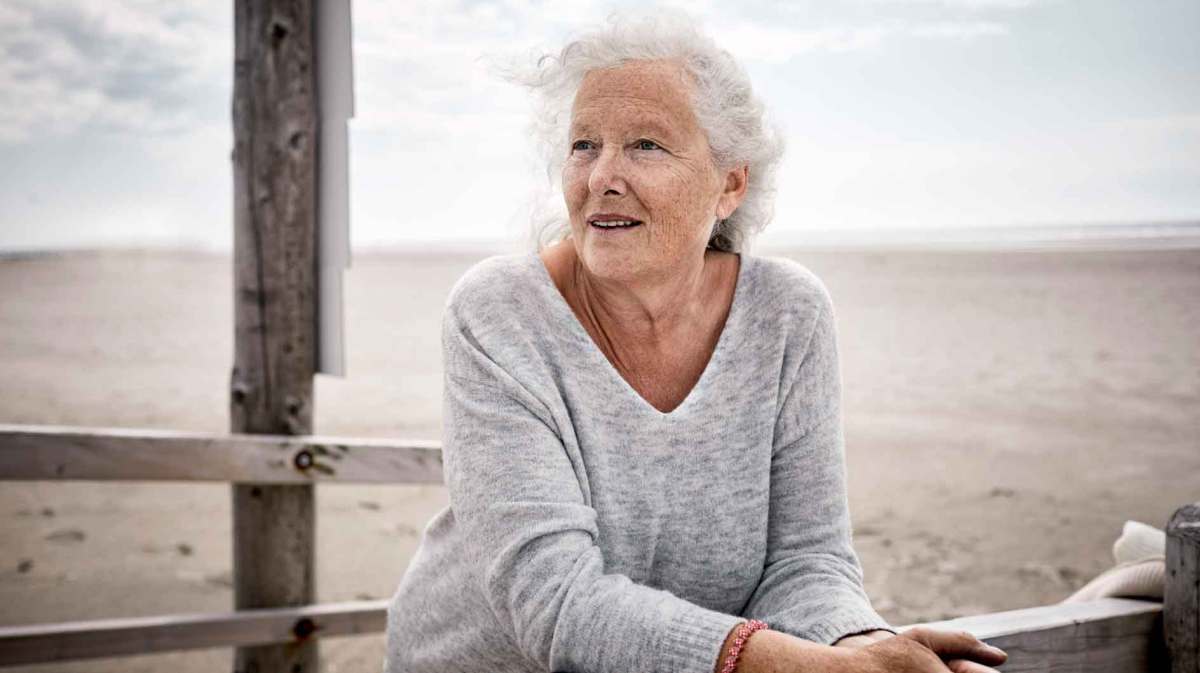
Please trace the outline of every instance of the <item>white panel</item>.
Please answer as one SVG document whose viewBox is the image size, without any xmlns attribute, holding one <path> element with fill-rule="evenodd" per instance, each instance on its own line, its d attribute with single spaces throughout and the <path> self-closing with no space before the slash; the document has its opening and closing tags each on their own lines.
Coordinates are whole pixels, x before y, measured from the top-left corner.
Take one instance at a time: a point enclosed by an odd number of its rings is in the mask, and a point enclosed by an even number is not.
<svg viewBox="0 0 1200 673">
<path fill-rule="evenodd" d="M 318 299 L 317 372 L 345 376 L 343 301 L 343 271 L 350 266 L 349 214 L 348 120 L 354 113 L 351 19 L 351 0 L 314 0 L 318 105 L 320 121 L 318 144 L 318 211 L 317 220 L 318 242 L 317 267 Z"/>
</svg>

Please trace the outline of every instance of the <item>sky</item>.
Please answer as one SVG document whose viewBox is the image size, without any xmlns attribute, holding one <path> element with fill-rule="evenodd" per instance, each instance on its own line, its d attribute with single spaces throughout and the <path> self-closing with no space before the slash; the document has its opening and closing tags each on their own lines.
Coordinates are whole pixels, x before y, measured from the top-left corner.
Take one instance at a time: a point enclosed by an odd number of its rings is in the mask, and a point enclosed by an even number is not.
<svg viewBox="0 0 1200 673">
<path fill-rule="evenodd" d="M 801 240 L 809 232 L 1129 223 L 1200 220 L 1200 2 L 1185 0 L 864 0 L 736 3 L 695 0 L 680 4 L 743 64 L 787 142 L 775 217 L 765 236 Z M 0 0 L 0 251 L 138 245 L 228 250 L 232 240 L 231 118 L 233 2 L 211 0 Z M 494 74 L 499 64 L 524 63 L 561 47 L 570 36 L 601 25 L 613 11 L 645 2 L 354 0 L 353 21 L 356 116 L 350 123 L 351 239 L 354 248 L 523 237 L 538 198 L 554 198 L 530 141 L 530 95 Z"/>
</svg>

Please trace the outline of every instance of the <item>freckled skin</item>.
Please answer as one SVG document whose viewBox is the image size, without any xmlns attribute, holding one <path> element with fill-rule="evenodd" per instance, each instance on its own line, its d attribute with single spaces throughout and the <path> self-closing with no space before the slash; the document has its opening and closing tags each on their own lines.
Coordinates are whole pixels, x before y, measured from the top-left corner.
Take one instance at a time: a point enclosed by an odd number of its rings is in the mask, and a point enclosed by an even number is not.
<svg viewBox="0 0 1200 673">
<path fill-rule="evenodd" d="M 715 219 L 730 216 L 744 196 L 748 173 L 745 165 L 722 171 L 715 166 L 707 140 L 692 111 L 690 77 L 679 64 L 667 61 L 635 61 L 613 69 L 593 71 L 584 78 L 573 104 L 570 149 L 563 171 L 563 191 L 570 218 L 571 237 L 541 253 L 547 269 L 579 320 L 614 367 L 648 403 L 665 412 L 681 403 L 704 371 L 718 340 L 735 290 L 738 262 L 733 254 L 705 250 Z M 623 231 L 598 231 L 587 218 L 603 212 L 641 221 L 639 226 Z"/>
<path fill-rule="evenodd" d="M 707 140 L 692 111 L 688 76 L 680 65 L 666 61 L 641 61 L 613 69 L 593 71 L 584 78 L 574 102 L 570 137 L 573 147 L 563 169 L 564 196 L 570 216 L 572 236 L 581 261 L 597 278 L 629 283 L 660 282 L 700 262 L 715 218 L 729 216 L 741 198 L 726 194 L 726 180 L 713 163 Z M 644 225 L 616 236 L 595 230 L 585 221 L 588 213 L 616 212 L 643 220 Z M 662 149 L 648 149 L 638 143 L 645 139 Z"/>
</svg>

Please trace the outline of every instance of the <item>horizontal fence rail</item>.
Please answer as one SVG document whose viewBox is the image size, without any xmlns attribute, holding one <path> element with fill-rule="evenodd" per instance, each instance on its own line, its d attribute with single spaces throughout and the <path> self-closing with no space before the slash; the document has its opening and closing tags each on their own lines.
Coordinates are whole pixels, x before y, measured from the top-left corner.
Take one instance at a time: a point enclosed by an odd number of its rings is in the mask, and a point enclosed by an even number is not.
<svg viewBox="0 0 1200 673">
<path fill-rule="evenodd" d="M 73 622 L 39 625 L 0 627 L 0 667 L 222 647 L 295 643 L 311 638 L 377 633 L 385 629 L 387 599 L 315 605 L 293 608 L 258 609 L 216 614 L 192 614 Z"/>
<path fill-rule="evenodd" d="M 1148 673 L 1166 670 L 1161 603 L 1138 600 L 1109 598 L 1089 602 L 1067 603 L 1012 611 L 965 617 L 926 625 L 937 629 L 963 630 L 1007 652 L 1010 658 L 1002 669 L 1006 673 L 1052 672 L 1057 673 Z"/>
<path fill-rule="evenodd" d="M 0 424 L 0 480 L 202 481 L 269 484 L 340 483 L 442 484 L 442 462 L 439 442 L 416 440 L 405 441 L 306 436 L 190 433 L 174 431 Z"/>
<path fill-rule="evenodd" d="M 5 666 L 231 646 L 289 643 L 311 638 L 377 633 L 386 629 L 387 599 L 275 609 L 247 610 L 233 613 L 178 615 L 8 627 L 0 627 L 0 666 Z M 934 628 L 964 630 L 1010 653 L 1005 673 L 1053 672 L 1058 673 L 1144 673 L 1161 670 L 1161 603 L 1122 599 L 1103 599 L 1085 603 L 1063 604 L 974 616 L 926 625 Z"/>
</svg>

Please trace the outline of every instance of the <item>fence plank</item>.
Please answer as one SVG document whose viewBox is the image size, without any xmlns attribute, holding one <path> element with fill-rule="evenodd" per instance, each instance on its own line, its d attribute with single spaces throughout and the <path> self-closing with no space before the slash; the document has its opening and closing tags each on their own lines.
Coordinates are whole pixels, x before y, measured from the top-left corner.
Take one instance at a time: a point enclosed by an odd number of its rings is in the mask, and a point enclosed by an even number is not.
<svg viewBox="0 0 1200 673">
<path fill-rule="evenodd" d="M 8 666 L 134 655 L 205 648 L 296 643 L 306 639 L 382 632 L 385 628 L 387 599 L 314 605 L 294 608 L 275 608 L 215 614 L 191 614 L 88 621 L 38 625 L 0 627 L 0 666 Z"/>
<path fill-rule="evenodd" d="M 0 480 L 87 480 L 206 481 L 279 484 L 318 483 L 379 483 L 442 484 L 441 452 L 439 442 L 415 440 L 385 440 L 306 436 L 192 433 L 169 431 L 0 424 Z"/>
<path fill-rule="evenodd" d="M 1003 667 L 1004 673 L 1145 673 L 1162 670 L 1165 660 L 1162 631 L 1162 603 L 1110 598 L 1090 602 L 1061 604 L 968 617 L 929 624 L 933 628 L 964 630 L 1009 653 L 1009 660 Z"/>
</svg>

